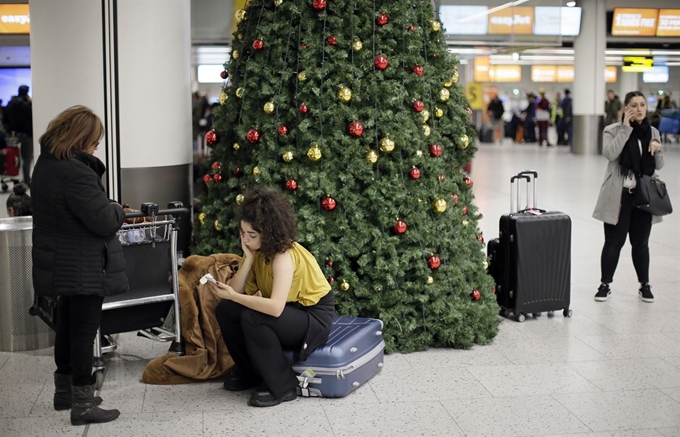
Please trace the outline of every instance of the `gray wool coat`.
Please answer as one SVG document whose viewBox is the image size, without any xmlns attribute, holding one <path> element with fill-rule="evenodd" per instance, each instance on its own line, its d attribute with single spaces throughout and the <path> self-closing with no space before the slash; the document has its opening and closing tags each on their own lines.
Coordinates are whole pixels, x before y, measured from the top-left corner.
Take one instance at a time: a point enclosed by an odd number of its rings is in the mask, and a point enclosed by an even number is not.
<svg viewBox="0 0 680 437">
<path fill-rule="evenodd" d="M 593 215 L 594 218 L 609 224 L 614 225 L 618 224 L 622 196 L 624 177 L 620 174 L 619 167 L 619 157 L 629 137 L 633 131 L 632 127 L 620 123 L 616 123 L 606 127 L 604 131 L 603 142 L 603 154 L 609 161 L 605 174 Z M 661 169 L 665 164 L 663 148 L 654 154 L 656 170 Z M 659 132 L 656 128 L 652 127 L 652 140 L 660 141 L 660 136 Z M 659 216 L 652 216 L 652 224 L 660 222 L 663 218 Z"/>
</svg>

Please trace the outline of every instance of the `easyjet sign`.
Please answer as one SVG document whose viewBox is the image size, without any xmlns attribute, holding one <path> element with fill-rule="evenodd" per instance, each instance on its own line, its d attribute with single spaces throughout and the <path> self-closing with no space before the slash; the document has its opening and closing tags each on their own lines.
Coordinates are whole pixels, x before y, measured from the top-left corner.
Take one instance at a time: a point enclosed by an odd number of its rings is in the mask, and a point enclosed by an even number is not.
<svg viewBox="0 0 680 437">
<path fill-rule="evenodd" d="M 28 34 L 30 31 L 30 25 L 29 4 L 0 4 L 0 34 Z"/>
<path fill-rule="evenodd" d="M 533 34 L 534 12 L 534 7 L 512 7 L 496 11 L 489 14 L 488 19 L 488 34 Z"/>
</svg>

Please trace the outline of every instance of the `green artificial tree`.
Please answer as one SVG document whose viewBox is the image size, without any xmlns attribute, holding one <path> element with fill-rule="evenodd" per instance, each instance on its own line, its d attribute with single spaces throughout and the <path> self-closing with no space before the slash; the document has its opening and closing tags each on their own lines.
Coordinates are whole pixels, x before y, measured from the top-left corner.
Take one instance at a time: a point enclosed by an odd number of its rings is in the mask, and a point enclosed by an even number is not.
<svg viewBox="0 0 680 437">
<path fill-rule="evenodd" d="M 429 0 L 253 0 L 236 13 L 238 25 L 234 35 L 231 56 L 222 75 L 226 81 L 214 119 L 214 130 L 205 137 L 212 148 L 212 165 L 203 178 L 207 186 L 198 223 L 197 253 L 241 252 L 235 210 L 245 188 L 259 183 L 286 191 L 298 215 L 298 241 L 315 255 L 335 292 L 338 314 L 380 318 L 385 323 L 384 333 L 388 351 L 408 352 L 433 347 L 465 348 L 492 341 L 499 323 L 493 281 L 486 273 L 487 262 L 482 250 L 484 243 L 478 227 L 480 215 L 473 202 L 472 181 L 460 168 L 470 161 L 476 149 L 465 97 L 458 81 L 457 60 L 447 52 L 443 33 Z"/>
</svg>

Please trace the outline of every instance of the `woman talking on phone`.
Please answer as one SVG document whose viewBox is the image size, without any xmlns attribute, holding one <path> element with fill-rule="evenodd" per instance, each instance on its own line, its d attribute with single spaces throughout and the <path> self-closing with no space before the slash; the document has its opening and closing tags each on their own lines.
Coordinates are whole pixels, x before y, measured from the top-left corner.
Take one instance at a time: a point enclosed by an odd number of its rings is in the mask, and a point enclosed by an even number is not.
<svg viewBox="0 0 680 437">
<path fill-rule="evenodd" d="M 609 161 L 594 213 L 593 217 L 604 222 L 605 241 L 601 256 L 601 283 L 594 299 L 600 302 L 606 301 L 611 293 L 610 287 L 618 262 L 621 250 L 628 235 L 632 248 L 632 259 L 640 285 L 639 296 L 643 302 L 652 303 L 654 299 L 649 282 L 649 269 L 650 259 L 648 243 L 652 224 L 660 222 L 661 218 L 633 206 L 633 200 L 637 182 L 636 177 L 640 175 L 652 176 L 656 170 L 664 166 L 664 154 L 658 130 L 650 125 L 647 119 L 647 103 L 644 94 L 638 90 L 626 93 L 621 121 L 605 127 L 603 138 L 603 154 Z"/>
</svg>

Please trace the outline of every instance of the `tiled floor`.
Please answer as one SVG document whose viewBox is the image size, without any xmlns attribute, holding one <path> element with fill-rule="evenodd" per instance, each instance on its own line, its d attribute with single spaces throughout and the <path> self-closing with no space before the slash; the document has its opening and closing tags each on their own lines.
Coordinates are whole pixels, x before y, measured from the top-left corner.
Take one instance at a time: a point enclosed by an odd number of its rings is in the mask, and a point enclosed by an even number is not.
<svg viewBox="0 0 680 437">
<path fill-rule="evenodd" d="M 461 436 L 680 437 L 680 212 L 653 227 L 650 244 L 652 255 L 651 276 L 656 302 L 650 305 L 640 302 L 628 247 L 624 248 L 609 302 L 597 304 L 592 298 L 599 281 L 599 256 L 603 238 L 602 224 L 590 218 L 606 164 L 604 157 L 572 156 L 566 149 L 507 144 L 482 146 L 474 163 L 472 175 L 477 202 L 485 216 L 480 225 L 487 240 L 497 235 L 498 217 L 509 208 L 509 175 L 528 167 L 539 171 L 539 206 L 567 212 L 573 219 L 572 318 L 566 319 L 561 316 L 530 318 L 523 323 L 504 320 L 494 344 L 469 350 L 434 350 L 406 355 L 387 355 L 383 372 L 350 396 L 336 400 L 301 399 L 266 411 L 246 406 L 247 394 L 226 393 L 218 382 L 176 386 L 145 386 L 139 379 L 146 361 L 163 353 L 166 346 L 128 334 L 120 335 L 118 352 L 110 357 L 102 394 L 106 405 L 123 411 L 119 420 L 108 424 L 71 428 L 67 413 L 51 411 L 51 349 L 27 353 L 0 353 L 0 435 L 7 436 L 310 436 Z M 667 146 L 667 164 L 662 173 L 676 206 L 680 209 L 680 145 Z"/>
</svg>

